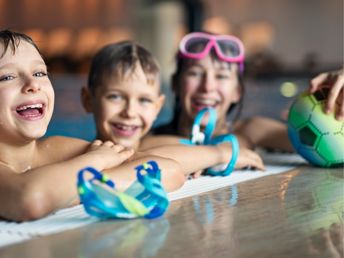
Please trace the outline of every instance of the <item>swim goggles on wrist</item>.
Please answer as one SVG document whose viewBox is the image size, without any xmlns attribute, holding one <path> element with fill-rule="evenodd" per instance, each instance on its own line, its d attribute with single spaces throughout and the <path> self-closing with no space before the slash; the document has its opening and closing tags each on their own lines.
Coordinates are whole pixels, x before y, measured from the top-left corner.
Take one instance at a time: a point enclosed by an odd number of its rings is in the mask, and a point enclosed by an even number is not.
<svg viewBox="0 0 344 258">
<path fill-rule="evenodd" d="M 100 218 L 134 218 L 139 217 L 152 218 L 156 218 L 164 214 L 169 205 L 167 194 L 161 183 L 161 171 L 155 161 L 151 161 L 135 168 L 137 171 L 137 180 L 128 189 L 123 192 L 116 190 L 115 185 L 110 179 L 107 174 L 102 174 L 92 167 L 88 167 L 80 171 L 78 175 L 78 181 L 77 185 L 80 198 L 87 213 Z M 84 177 L 85 172 L 89 172 L 93 174 L 93 178 L 89 180 L 85 180 Z M 147 174 L 141 174 L 141 170 L 145 170 Z M 107 185 L 109 190 L 103 187 L 104 184 Z"/>
<path fill-rule="evenodd" d="M 235 63 L 239 63 L 239 69 L 242 73 L 244 69 L 244 60 L 245 52 L 243 44 L 239 39 L 233 36 L 229 35 L 214 35 L 205 33 L 197 32 L 187 34 L 181 41 L 179 47 L 179 57 L 184 57 L 192 59 L 200 59 L 205 57 L 209 52 L 211 48 L 214 48 L 217 55 L 220 59 L 226 62 Z"/>
<path fill-rule="evenodd" d="M 227 164 L 220 164 L 206 169 L 211 175 L 218 176 L 227 176 L 231 174 L 234 169 L 236 161 L 238 157 L 239 151 L 239 145 L 237 139 L 234 135 L 229 134 L 219 135 L 212 139 L 211 138 L 213 132 L 216 124 L 216 111 L 212 108 L 205 108 L 200 111 L 197 115 L 193 124 L 190 140 L 182 139 L 181 138 L 180 143 L 188 145 L 217 145 L 224 142 L 232 142 L 232 148 L 233 152 L 231 161 Z M 204 133 L 200 131 L 200 127 L 202 118 L 206 112 L 209 112 L 209 119 L 205 129 Z"/>
</svg>

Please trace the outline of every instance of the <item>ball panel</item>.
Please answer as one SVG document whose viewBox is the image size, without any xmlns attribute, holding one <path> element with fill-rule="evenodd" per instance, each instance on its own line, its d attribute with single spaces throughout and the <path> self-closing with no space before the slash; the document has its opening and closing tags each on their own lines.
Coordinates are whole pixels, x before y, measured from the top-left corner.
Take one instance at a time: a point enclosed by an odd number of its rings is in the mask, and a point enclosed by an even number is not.
<svg viewBox="0 0 344 258">
<path fill-rule="evenodd" d="M 341 163 L 344 161 L 344 157 L 343 144 L 344 137 L 340 134 L 329 133 L 328 135 L 323 135 L 316 150 L 319 153 L 328 161 L 332 164 Z"/>
<path fill-rule="evenodd" d="M 291 107 L 290 110 L 289 114 L 288 121 L 294 128 L 297 128 L 308 120 L 311 113 L 315 105 L 309 96 L 308 91 L 302 93 L 295 101 Z"/>
<path fill-rule="evenodd" d="M 297 130 L 294 129 L 290 123 L 289 122 L 287 126 L 289 138 L 293 147 L 294 148 L 297 153 L 300 146 L 300 143 L 298 135 Z"/>
<path fill-rule="evenodd" d="M 323 134 L 326 134 L 330 132 L 339 132 L 343 126 L 344 122 L 339 121 L 335 119 L 335 114 L 339 111 L 340 107 L 338 104 L 335 104 L 335 107 L 330 114 L 325 114 L 323 110 L 324 110 L 326 103 L 326 102 L 315 106 L 309 120 L 315 128 Z"/>
<path fill-rule="evenodd" d="M 316 130 L 312 129 L 312 126 L 307 124 L 307 125 L 303 127 L 298 130 L 298 134 L 301 144 L 305 145 L 309 147 L 314 147 L 315 143 L 316 143 L 317 139 L 321 134 L 319 134 Z"/>
<path fill-rule="evenodd" d="M 328 165 L 328 161 L 326 160 L 313 149 L 310 148 L 306 148 L 301 146 L 298 151 L 299 154 L 308 161 L 313 164 L 317 166 L 323 166 L 323 167 Z"/>
</svg>

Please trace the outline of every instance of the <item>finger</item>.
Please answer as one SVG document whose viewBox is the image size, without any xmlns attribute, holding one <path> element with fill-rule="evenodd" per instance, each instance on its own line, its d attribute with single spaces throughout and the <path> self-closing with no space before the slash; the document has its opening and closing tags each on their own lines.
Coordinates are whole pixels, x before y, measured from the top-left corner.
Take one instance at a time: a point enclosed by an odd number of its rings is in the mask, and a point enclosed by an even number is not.
<svg viewBox="0 0 344 258">
<path fill-rule="evenodd" d="M 102 144 L 109 147 L 111 147 L 115 145 L 112 141 L 111 141 L 107 141 Z"/>
<path fill-rule="evenodd" d="M 202 171 L 198 171 L 194 173 L 193 172 L 192 176 L 195 180 L 196 179 L 202 174 Z"/>
<path fill-rule="evenodd" d="M 330 228 L 330 234 L 332 241 L 333 244 L 340 253 L 343 253 L 343 227 L 341 224 L 337 223 L 333 223 Z"/>
<path fill-rule="evenodd" d="M 337 253 L 337 251 L 333 244 L 331 239 L 330 237 L 330 233 L 328 229 L 326 229 L 322 228 L 321 231 L 322 237 L 324 242 L 323 243 L 326 251 L 333 255 L 336 255 Z M 334 256 L 329 256 L 332 257 L 336 257 Z"/>
<path fill-rule="evenodd" d="M 128 150 L 125 150 L 117 154 L 121 162 L 123 162 L 129 158 L 134 154 L 134 150 L 132 149 Z"/>
<path fill-rule="evenodd" d="M 327 80 L 329 74 L 327 73 L 323 73 L 319 75 L 310 81 L 310 93 L 312 93 L 312 94 L 316 91 L 319 86 Z"/>
<path fill-rule="evenodd" d="M 256 162 L 254 163 L 258 165 L 258 167 L 255 167 L 263 171 L 266 171 L 267 170 L 264 165 L 263 162 L 263 161 L 259 155 L 260 154 L 258 154 L 255 152 L 251 151 L 249 155 L 250 155 L 250 157 Z"/>
<path fill-rule="evenodd" d="M 94 146 L 100 146 L 104 143 L 100 140 L 97 139 L 93 141 L 91 145 Z"/>
<path fill-rule="evenodd" d="M 340 121 L 344 120 L 344 103 L 343 103 L 340 108 L 336 116 L 336 119 Z"/>
<path fill-rule="evenodd" d="M 119 144 L 115 144 L 111 147 L 117 152 L 121 152 L 126 149 L 125 148 L 123 145 Z"/>
<path fill-rule="evenodd" d="M 344 79 L 343 75 L 339 75 L 334 85 L 331 89 L 329 93 L 326 105 L 325 112 L 325 113 L 330 114 L 334 105 L 335 102 L 340 92 L 340 91 L 344 86 Z"/>
</svg>

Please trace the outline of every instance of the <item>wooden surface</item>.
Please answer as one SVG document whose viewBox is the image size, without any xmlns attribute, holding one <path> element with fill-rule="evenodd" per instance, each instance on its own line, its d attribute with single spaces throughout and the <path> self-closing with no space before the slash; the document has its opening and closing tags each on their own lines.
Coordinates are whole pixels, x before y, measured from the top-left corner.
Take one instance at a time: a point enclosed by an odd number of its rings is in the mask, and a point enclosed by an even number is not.
<svg viewBox="0 0 344 258">
<path fill-rule="evenodd" d="M 323 169 L 306 166 L 295 170 L 275 175 L 264 177 L 191 197 L 171 202 L 170 208 L 162 218 L 151 220 L 144 219 L 128 220 L 107 220 L 81 228 L 60 233 L 1 248 L 0 253 L 0 258 L 15 257 L 30 257 L 34 258 L 45 257 L 214 257 L 343 257 L 343 237 L 342 233 L 343 217 L 343 169 Z M 340 223 L 331 227 L 334 222 Z"/>
</svg>

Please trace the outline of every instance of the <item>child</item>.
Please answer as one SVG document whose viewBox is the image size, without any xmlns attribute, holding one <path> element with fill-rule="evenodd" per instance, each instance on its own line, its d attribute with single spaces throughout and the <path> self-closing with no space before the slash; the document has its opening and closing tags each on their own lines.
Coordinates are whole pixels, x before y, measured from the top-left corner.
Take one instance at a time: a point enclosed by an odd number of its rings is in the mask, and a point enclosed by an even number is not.
<svg viewBox="0 0 344 258">
<path fill-rule="evenodd" d="M 91 166 L 100 171 L 106 171 L 116 183 L 116 187 L 122 190 L 128 187 L 136 178 L 135 166 L 154 159 L 162 170 L 162 181 L 167 190 L 176 190 L 183 184 L 184 178 L 180 167 L 175 161 L 145 154 L 133 159 L 134 150 L 124 150 L 124 146 L 98 140 L 91 144 L 82 140 L 58 136 L 43 138 L 52 115 L 54 104 L 54 91 L 47 75 L 47 68 L 36 45 L 28 36 L 3 29 L 0 33 L 0 163 L 0 217 L 11 220 L 22 221 L 37 219 L 60 209 L 79 203 L 76 185 L 78 171 L 87 166 Z M 130 156 L 132 161 L 128 163 L 121 165 L 124 161 L 129 161 Z"/>
<path fill-rule="evenodd" d="M 175 160 L 180 164 L 185 175 L 222 163 L 228 163 L 232 156 L 232 148 L 230 143 L 224 143 L 217 146 L 187 146 L 179 144 L 180 137 L 168 137 L 161 142 L 159 147 L 151 148 L 149 139 L 154 137 L 146 137 L 163 104 L 165 96 L 160 94 L 159 71 L 159 66 L 156 60 L 144 47 L 137 43 L 129 41 L 125 41 L 109 45 L 100 50 L 93 59 L 88 81 L 88 87 L 83 87 L 81 93 L 84 107 L 88 113 L 93 113 L 97 129 L 97 138 L 103 141 L 109 140 L 135 150 L 143 151 L 147 154 L 161 156 Z M 255 153 L 247 149 L 241 149 L 236 167 L 252 166 L 261 169 L 265 169 L 259 156 Z M 169 139 L 173 139 L 173 146 L 162 146 L 170 143 Z"/>
<path fill-rule="evenodd" d="M 176 71 L 172 78 L 173 90 L 177 97 L 174 120 L 169 124 L 156 129 L 156 134 L 170 134 L 190 137 L 191 127 L 194 120 L 198 112 L 206 107 L 210 107 L 214 108 L 217 114 L 217 122 L 214 132 L 214 136 L 222 134 L 234 133 L 239 139 L 241 146 L 245 146 L 252 149 L 256 146 L 260 146 L 294 152 L 288 137 L 286 126 L 281 123 L 268 118 L 256 117 L 242 121 L 237 121 L 233 124 L 227 121 L 227 116 L 237 104 L 241 108 L 244 91 L 244 86 L 242 77 L 244 56 L 244 47 L 240 40 L 230 35 L 214 35 L 206 33 L 190 33 L 183 38 L 180 45 L 180 49 L 178 54 L 177 67 Z M 158 137 L 149 140 L 148 146 L 159 146 L 162 139 Z M 201 125 L 205 126 L 208 118 L 204 118 Z"/>
</svg>

